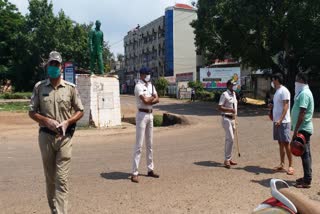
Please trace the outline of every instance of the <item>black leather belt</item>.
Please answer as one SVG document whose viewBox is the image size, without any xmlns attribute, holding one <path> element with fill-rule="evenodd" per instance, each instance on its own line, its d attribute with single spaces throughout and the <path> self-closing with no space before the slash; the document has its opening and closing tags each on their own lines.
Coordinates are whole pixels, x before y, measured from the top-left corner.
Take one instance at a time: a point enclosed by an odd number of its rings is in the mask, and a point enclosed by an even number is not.
<svg viewBox="0 0 320 214">
<path fill-rule="evenodd" d="M 151 109 L 138 109 L 140 112 L 151 113 L 154 111 Z"/>
<path fill-rule="evenodd" d="M 40 127 L 39 132 L 44 132 L 51 135 L 56 136 L 58 135 L 58 133 L 53 131 L 46 127 Z"/>
<path fill-rule="evenodd" d="M 224 117 L 231 119 L 233 119 L 235 118 L 231 115 L 222 114 L 221 116 Z"/>
<path fill-rule="evenodd" d="M 67 135 L 72 137 L 75 131 L 76 127 L 76 123 L 70 125 L 69 126 L 66 131 L 65 135 L 67 136 Z M 39 132 L 44 132 L 53 136 L 59 136 L 59 134 L 58 133 L 53 131 L 46 127 L 40 127 Z"/>
</svg>

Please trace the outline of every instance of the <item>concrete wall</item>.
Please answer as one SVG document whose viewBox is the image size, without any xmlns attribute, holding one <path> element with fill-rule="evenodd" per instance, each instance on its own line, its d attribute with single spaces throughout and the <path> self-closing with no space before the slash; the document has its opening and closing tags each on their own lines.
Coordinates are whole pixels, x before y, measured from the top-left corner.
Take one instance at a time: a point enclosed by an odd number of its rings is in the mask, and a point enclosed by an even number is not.
<svg viewBox="0 0 320 214">
<path fill-rule="evenodd" d="M 81 126 L 93 125 L 98 128 L 107 127 L 117 126 L 121 125 L 120 99 L 119 86 L 119 82 L 117 78 L 113 77 L 104 77 L 85 75 L 77 75 L 77 86 L 82 102 L 84 106 L 84 117 L 77 123 Z"/>
<path fill-rule="evenodd" d="M 174 39 L 173 37 L 174 45 L 174 74 L 186 73 L 193 72 L 193 80 L 196 80 L 197 56 L 196 54 L 195 39 L 194 29 L 189 25 L 193 20 L 197 19 L 196 11 L 192 10 L 178 9 L 174 9 L 174 17 L 173 21 L 174 25 Z"/>
<path fill-rule="evenodd" d="M 270 91 L 271 85 L 270 87 L 271 82 L 270 78 L 267 78 L 262 76 L 258 76 L 257 79 L 257 85 L 256 94 L 256 98 L 260 99 L 264 99 L 266 95 L 266 93 Z"/>
</svg>

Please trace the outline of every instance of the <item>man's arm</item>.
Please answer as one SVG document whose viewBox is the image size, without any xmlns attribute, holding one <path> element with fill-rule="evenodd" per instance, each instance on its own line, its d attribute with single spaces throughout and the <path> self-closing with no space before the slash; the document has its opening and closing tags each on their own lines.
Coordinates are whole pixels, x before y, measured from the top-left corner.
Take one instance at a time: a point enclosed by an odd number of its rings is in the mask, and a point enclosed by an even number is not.
<svg viewBox="0 0 320 214">
<path fill-rule="evenodd" d="M 35 120 L 37 122 L 42 126 L 44 126 L 48 128 L 53 131 L 57 132 L 58 134 L 58 130 L 57 129 L 59 124 L 56 120 L 43 116 L 40 114 L 34 111 L 29 111 L 29 115 L 31 119 Z"/>
<path fill-rule="evenodd" d="M 102 36 L 101 45 L 102 49 L 104 46 L 103 41 L 104 43 L 104 35 L 102 31 Z"/>
<path fill-rule="evenodd" d="M 298 193 L 290 191 L 290 189 L 286 188 L 284 188 L 279 190 L 282 194 L 288 198 L 296 207 L 299 213 L 304 214 L 320 214 L 320 203 L 317 201 L 312 200 L 305 196 L 300 193 Z"/>
<path fill-rule="evenodd" d="M 147 105 L 153 105 L 153 100 L 156 98 L 153 96 L 149 97 L 143 96 L 145 95 L 141 95 L 139 96 L 143 103 Z"/>
<path fill-rule="evenodd" d="M 84 112 L 82 111 L 77 111 L 71 116 L 72 117 L 67 120 L 69 125 L 76 123 L 77 121 L 81 119 L 84 114 Z"/>
<path fill-rule="evenodd" d="M 152 105 L 159 103 L 159 98 L 157 93 L 156 92 L 153 96 L 154 100 L 153 98 Z"/>
<path fill-rule="evenodd" d="M 301 125 L 303 122 L 306 112 L 306 108 L 304 108 L 300 107 L 300 110 L 298 118 L 296 125 L 296 127 L 294 129 L 293 138 L 296 137 L 297 134 Z"/>
<path fill-rule="evenodd" d="M 235 113 L 235 109 L 231 108 L 227 108 L 221 105 L 219 105 L 218 108 L 218 110 L 226 113 L 233 113 L 234 114 Z"/>
<path fill-rule="evenodd" d="M 280 125 L 285 117 L 286 114 L 289 108 L 289 100 L 283 100 L 283 110 L 279 120 L 275 123 L 276 126 L 280 126 Z"/>
<path fill-rule="evenodd" d="M 229 113 L 233 113 L 234 115 L 235 111 L 233 108 L 227 108 L 223 106 L 225 102 L 226 98 L 225 99 L 225 94 L 223 93 L 220 97 L 219 103 L 218 106 L 218 110 L 222 112 Z"/>
</svg>

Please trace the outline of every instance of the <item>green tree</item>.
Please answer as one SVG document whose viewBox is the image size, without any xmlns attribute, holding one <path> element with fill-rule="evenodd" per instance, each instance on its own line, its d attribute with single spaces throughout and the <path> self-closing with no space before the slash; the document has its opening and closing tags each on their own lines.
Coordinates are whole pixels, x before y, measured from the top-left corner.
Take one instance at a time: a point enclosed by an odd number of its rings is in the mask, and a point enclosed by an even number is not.
<svg viewBox="0 0 320 214">
<path fill-rule="evenodd" d="M 103 53 L 103 61 L 105 65 L 105 72 L 107 72 L 107 73 L 111 71 L 112 67 L 112 66 L 114 63 L 115 62 L 114 55 L 115 54 L 111 53 L 109 44 L 106 42 L 104 42 Z"/>
<path fill-rule="evenodd" d="M 294 78 L 296 74 L 299 70 L 306 70 L 310 68 L 319 73 L 320 61 L 320 20 L 320 1 L 316 0 L 288 0 L 266 1 L 244 0 L 199 0 L 197 6 L 198 19 L 191 24 L 195 28 L 196 40 L 196 45 L 199 51 L 205 55 L 208 62 L 213 59 L 218 58 L 233 57 L 241 60 L 242 63 L 255 68 L 271 68 L 275 72 L 279 72 L 283 73 L 291 91 L 293 90 Z"/>
<path fill-rule="evenodd" d="M 85 69 L 89 69 L 89 64 L 88 35 L 93 25 L 92 23 L 86 24 L 80 24 L 70 19 L 62 9 L 56 16 L 53 12 L 53 6 L 52 1 L 44 0 L 29 0 L 29 12 L 25 17 L 20 14 L 15 6 L 6 0 L 0 0 L 0 79 L 5 77 L 13 80 L 13 84 L 18 91 L 23 90 L 31 90 L 35 83 L 47 76 L 46 72 L 43 67 L 50 51 L 55 50 L 61 53 L 64 61 L 73 61 L 77 66 Z M 110 61 L 114 58 L 107 43 L 105 41 L 103 55 L 105 64 L 110 66 Z"/>
<path fill-rule="evenodd" d="M 0 79 L 8 78 L 11 79 L 13 78 L 12 71 L 16 61 L 18 59 L 15 57 L 19 51 L 19 45 L 21 45 L 21 39 L 22 35 L 21 31 L 23 28 L 25 21 L 24 17 L 19 13 L 15 5 L 11 4 L 8 0 L 0 0 Z"/>
<path fill-rule="evenodd" d="M 201 82 L 199 81 L 189 81 L 188 83 L 188 87 L 190 88 L 194 88 L 196 92 L 200 92 L 204 90 L 204 88 Z"/>
<path fill-rule="evenodd" d="M 160 78 L 156 80 L 155 85 L 157 91 L 160 96 L 165 96 L 166 90 L 169 84 L 168 80 L 163 77 L 160 77 Z"/>
</svg>

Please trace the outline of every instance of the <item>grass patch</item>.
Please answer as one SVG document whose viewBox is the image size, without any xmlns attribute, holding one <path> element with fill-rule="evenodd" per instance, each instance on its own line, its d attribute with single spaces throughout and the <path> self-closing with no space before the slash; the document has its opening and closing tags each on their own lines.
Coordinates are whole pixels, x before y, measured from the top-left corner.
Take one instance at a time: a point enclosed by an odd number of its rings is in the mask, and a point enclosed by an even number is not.
<svg viewBox="0 0 320 214">
<path fill-rule="evenodd" d="M 15 93 L 8 93 L 0 94 L 0 99 L 30 99 L 32 95 L 32 92 L 17 92 Z"/>
<path fill-rule="evenodd" d="M 10 102 L 6 103 L 0 103 L 0 111 L 4 111 L 19 112 L 25 112 L 29 110 L 29 102 Z"/>
<path fill-rule="evenodd" d="M 163 123 L 163 115 L 154 115 L 154 117 L 153 121 L 154 127 L 161 127 Z"/>
<path fill-rule="evenodd" d="M 163 115 L 152 115 L 154 116 L 153 123 L 154 127 L 161 127 L 163 124 Z M 122 122 L 130 123 L 131 124 L 136 125 L 135 117 L 131 117 L 129 118 L 122 118 Z"/>
</svg>

